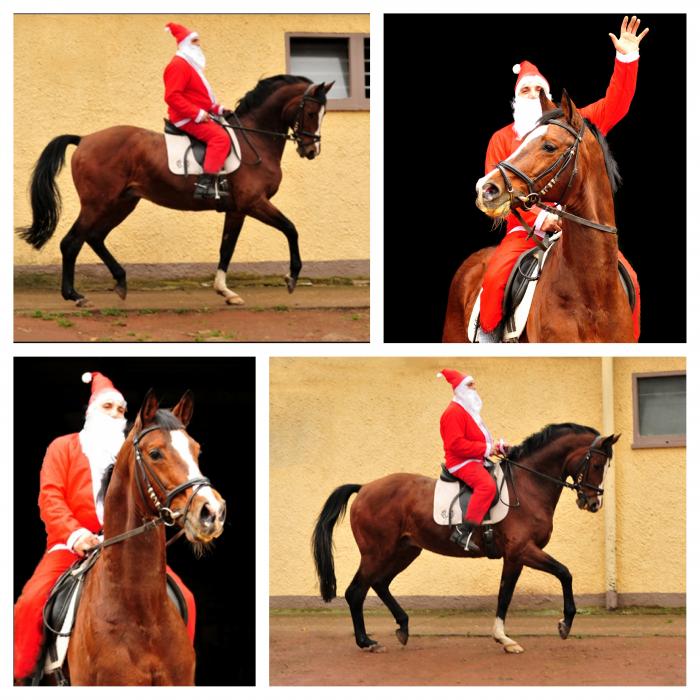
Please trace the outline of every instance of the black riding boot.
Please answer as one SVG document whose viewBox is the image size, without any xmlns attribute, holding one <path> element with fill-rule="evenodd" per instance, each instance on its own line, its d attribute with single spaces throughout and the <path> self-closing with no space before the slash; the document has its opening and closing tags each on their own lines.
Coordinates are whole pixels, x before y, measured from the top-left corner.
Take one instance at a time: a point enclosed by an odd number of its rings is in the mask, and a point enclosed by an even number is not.
<svg viewBox="0 0 700 700">
<path fill-rule="evenodd" d="M 454 542 L 467 551 L 475 553 L 479 553 L 480 551 L 479 547 L 472 541 L 475 525 L 467 522 L 461 524 L 456 526 L 450 536 L 450 540 Z"/>
<path fill-rule="evenodd" d="M 227 198 L 229 195 L 227 182 L 223 179 L 219 179 L 217 175 L 213 174 L 204 173 L 200 175 L 195 183 L 194 196 L 195 199 L 218 199 Z"/>
</svg>

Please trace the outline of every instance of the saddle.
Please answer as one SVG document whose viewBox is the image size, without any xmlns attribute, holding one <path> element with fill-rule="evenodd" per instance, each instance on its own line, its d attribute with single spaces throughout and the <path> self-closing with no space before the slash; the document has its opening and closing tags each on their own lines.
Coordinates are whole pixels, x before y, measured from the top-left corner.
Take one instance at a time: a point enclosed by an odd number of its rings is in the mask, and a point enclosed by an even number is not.
<svg viewBox="0 0 700 700">
<path fill-rule="evenodd" d="M 436 481 L 433 514 L 434 520 L 437 524 L 451 526 L 463 522 L 473 490 L 463 482 L 449 473 L 443 463 L 440 476 Z M 508 513 L 509 507 L 508 489 L 504 487 L 505 481 L 505 476 L 501 465 L 485 458 L 484 465 L 496 484 L 496 493 L 482 524 L 489 525 L 502 521 Z"/>
<path fill-rule="evenodd" d="M 520 255 L 512 269 L 506 284 L 503 301 L 503 342 L 517 342 L 523 333 L 538 280 L 544 267 L 548 255 L 560 236 L 556 234 L 543 240 L 546 250 L 542 250 L 539 246 L 534 246 Z M 631 310 L 635 308 L 637 301 L 633 282 L 629 273 L 622 263 L 618 260 L 618 272 L 622 286 L 627 295 Z M 470 342 L 477 342 L 477 331 L 479 326 L 480 292 L 471 314 L 468 330 Z"/>
<path fill-rule="evenodd" d="M 44 606 L 43 615 L 45 637 L 37 670 L 32 680 L 32 685 L 38 685 L 44 676 L 54 674 L 58 685 L 70 685 L 62 670 L 84 585 L 87 575 L 98 559 L 102 550 L 94 550 L 86 559 L 76 561 L 55 583 Z M 184 596 L 172 577 L 166 573 L 166 590 L 169 598 L 173 603 L 186 625 L 188 620 L 188 612 Z"/>
<path fill-rule="evenodd" d="M 197 175 L 203 173 L 203 165 L 206 154 L 206 143 L 180 129 L 167 119 L 164 119 L 164 130 L 169 168 L 172 173 L 183 175 Z M 237 170 L 241 163 L 240 147 L 233 128 L 220 124 L 226 131 L 231 142 L 231 146 L 226 160 L 222 169 L 219 174 L 228 174 Z"/>
</svg>

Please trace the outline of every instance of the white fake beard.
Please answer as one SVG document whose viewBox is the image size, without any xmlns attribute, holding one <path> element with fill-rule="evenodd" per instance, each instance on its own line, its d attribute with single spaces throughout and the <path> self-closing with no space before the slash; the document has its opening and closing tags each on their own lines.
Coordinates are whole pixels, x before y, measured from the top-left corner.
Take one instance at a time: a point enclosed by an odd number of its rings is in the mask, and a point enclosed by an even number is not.
<svg viewBox="0 0 700 700">
<path fill-rule="evenodd" d="M 483 404 L 482 400 L 478 393 L 475 389 L 471 389 L 466 386 L 459 386 L 454 393 L 454 400 L 469 412 L 479 415 Z"/>
<path fill-rule="evenodd" d="M 113 418 L 102 413 L 95 412 L 87 414 L 83 430 L 79 434 L 82 450 L 88 458 L 92 469 L 101 468 L 102 472 L 111 464 L 113 464 L 125 438 L 124 432 L 126 425 L 126 418 Z"/>
<path fill-rule="evenodd" d="M 519 139 L 520 139 L 535 127 L 538 119 L 542 116 L 542 108 L 539 99 L 533 99 L 521 96 L 515 97 L 512 103 L 513 110 L 514 126 L 515 131 Z"/>
<path fill-rule="evenodd" d="M 190 43 L 188 43 L 183 46 L 179 47 L 179 53 L 181 53 L 202 71 L 205 69 L 206 63 L 206 59 L 201 47 Z"/>
</svg>

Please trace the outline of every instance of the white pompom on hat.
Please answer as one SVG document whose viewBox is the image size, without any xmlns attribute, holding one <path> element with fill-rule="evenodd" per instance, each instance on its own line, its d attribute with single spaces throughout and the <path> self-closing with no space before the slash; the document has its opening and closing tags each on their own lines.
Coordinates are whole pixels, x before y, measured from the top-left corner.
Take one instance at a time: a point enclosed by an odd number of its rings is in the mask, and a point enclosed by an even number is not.
<svg viewBox="0 0 700 700">
<path fill-rule="evenodd" d="M 118 403 L 125 406 L 126 402 L 122 394 L 114 386 L 110 379 L 99 372 L 85 372 L 81 378 L 83 382 L 87 384 L 91 383 L 91 394 L 88 405 L 88 410 L 98 396 L 108 393 L 112 395 L 111 398 Z"/>
<path fill-rule="evenodd" d="M 523 61 L 513 66 L 512 70 L 518 77 L 515 86 L 515 94 L 517 97 L 519 88 L 524 84 L 534 84 L 542 87 L 551 99 L 549 83 L 534 64 L 528 61 Z"/>
</svg>

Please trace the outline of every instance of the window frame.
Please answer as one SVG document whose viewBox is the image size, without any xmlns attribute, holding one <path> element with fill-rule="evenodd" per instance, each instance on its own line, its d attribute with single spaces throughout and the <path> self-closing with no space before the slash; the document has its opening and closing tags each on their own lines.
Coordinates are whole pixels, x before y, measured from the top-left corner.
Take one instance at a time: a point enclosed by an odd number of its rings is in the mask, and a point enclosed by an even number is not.
<svg viewBox="0 0 700 700">
<path fill-rule="evenodd" d="M 687 424 L 686 427 L 686 433 L 682 434 L 654 435 L 643 435 L 640 433 L 639 396 L 639 379 L 669 376 L 687 376 L 686 371 L 682 370 L 673 370 L 668 371 L 641 373 L 632 373 L 632 379 L 633 401 L 633 442 L 631 446 L 634 449 L 653 448 L 686 447 Z M 686 401 L 686 411 L 687 409 L 687 399 Z"/>
<path fill-rule="evenodd" d="M 328 39 L 347 39 L 349 51 L 349 76 L 350 98 L 328 99 L 326 106 L 328 111 L 370 111 L 370 98 L 365 98 L 364 40 L 370 38 L 370 33 L 335 33 L 313 32 L 285 32 L 285 62 L 287 73 L 291 72 L 291 40 L 301 38 Z"/>
</svg>

